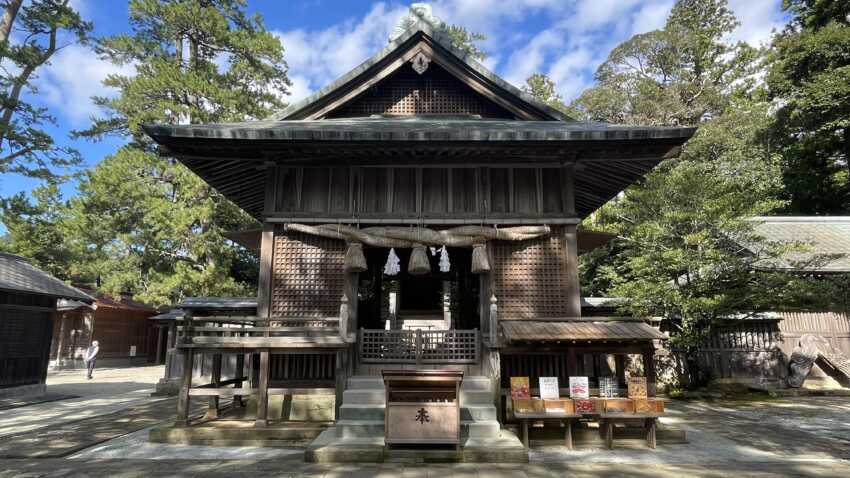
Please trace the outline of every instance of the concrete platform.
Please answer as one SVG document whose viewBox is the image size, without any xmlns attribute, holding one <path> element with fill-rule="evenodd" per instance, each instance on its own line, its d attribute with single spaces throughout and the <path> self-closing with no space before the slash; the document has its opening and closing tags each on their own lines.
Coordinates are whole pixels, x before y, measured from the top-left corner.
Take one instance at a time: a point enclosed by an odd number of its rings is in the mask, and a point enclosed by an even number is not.
<svg viewBox="0 0 850 478">
<path fill-rule="evenodd" d="M 166 426 L 154 428 L 150 431 L 148 442 L 155 443 L 190 445 L 223 446 L 248 446 L 281 447 L 305 446 L 327 429 L 330 423 L 305 422 L 274 422 L 265 427 L 256 427 L 253 420 L 213 420 L 188 427 L 174 426 Z"/>
<path fill-rule="evenodd" d="M 335 429 L 328 429 L 321 433 L 307 448 L 304 453 L 305 461 L 312 463 L 379 463 L 383 462 L 412 463 L 528 463 L 528 453 L 516 435 L 508 430 L 501 430 L 498 438 L 472 438 L 462 439 L 461 450 L 438 448 L 400 448 L 386 449 L 383 437 L 349 438 L 343 441 L 338 440 Z"/>
</svg>

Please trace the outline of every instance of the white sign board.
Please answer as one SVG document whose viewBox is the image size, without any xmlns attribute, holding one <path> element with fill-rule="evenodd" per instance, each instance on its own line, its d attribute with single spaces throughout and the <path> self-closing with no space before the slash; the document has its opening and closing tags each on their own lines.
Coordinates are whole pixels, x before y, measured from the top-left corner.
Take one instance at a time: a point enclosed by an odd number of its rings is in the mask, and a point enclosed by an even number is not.
<svg viewBox="0 0 850 478">
<path fill-rule="evenodd" d="M 542 399 L 547 400 L 556 400 L 560 398 L 559 389 L 558 377 L 539 377 L 539 383 L 540 395 Z"/>
<path fill-rule="evenodd" d="M 572 398 L 585 399 L 589 398 L 589 392 L 588 377 L 573 377 L 569 377 L 570 389 L 570 397 Z"/>
<path fill-rule="evenodd" d="M 137 348 L 135 345 L 131 345 L 130 348 L 129 355 L 130 357 L 134 357 L 136 356 Z"/>
</svg>

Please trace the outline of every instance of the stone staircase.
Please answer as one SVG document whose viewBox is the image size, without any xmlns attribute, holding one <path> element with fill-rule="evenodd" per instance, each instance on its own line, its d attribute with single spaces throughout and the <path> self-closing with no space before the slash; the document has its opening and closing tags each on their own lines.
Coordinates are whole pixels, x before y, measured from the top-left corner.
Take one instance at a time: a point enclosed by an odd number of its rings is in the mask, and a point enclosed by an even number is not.
<svg viewBox="0 0 850 478">
<path fill-rule="evenodd" d="M 349 378 L 335 426 L 324 431 L 308 448 L 305 454 L 306 461 L 321 462 L 384 461 L 390 460 L 395 456 L 417 456 L 414 454 L 384 450 L 385 391 L 382 378 L 371 376 L 357 376 Z M 430 455 L 444 456 L 445 461 L 478 461 L 527 462 L 527 452 L 514 434 L 501 428 L 493 401 L 489 377 L 464 377 L 461 389 L 461 451 L 433 451 Z M 429 453 L 420 453 L 419 456 L 429 456 Z M 436 461 L 444 460 L 432 457 Z"/>
</svg>

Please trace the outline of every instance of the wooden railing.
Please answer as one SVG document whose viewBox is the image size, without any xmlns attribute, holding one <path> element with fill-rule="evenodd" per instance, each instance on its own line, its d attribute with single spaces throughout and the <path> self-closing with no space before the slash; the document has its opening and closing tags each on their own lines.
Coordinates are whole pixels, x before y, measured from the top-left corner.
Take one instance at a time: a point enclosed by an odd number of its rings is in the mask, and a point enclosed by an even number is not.
<svg viewBox="0 0 850 478">
<path fill-rule="evenodd" d="M 443 330 L 439 331 L 364 329 L 360 329 L 358 343 L 361 363 L 406 363 L 429 364 L 473 364 L 478 362 L 479 352 L 479 330 Z"/>
</svg>

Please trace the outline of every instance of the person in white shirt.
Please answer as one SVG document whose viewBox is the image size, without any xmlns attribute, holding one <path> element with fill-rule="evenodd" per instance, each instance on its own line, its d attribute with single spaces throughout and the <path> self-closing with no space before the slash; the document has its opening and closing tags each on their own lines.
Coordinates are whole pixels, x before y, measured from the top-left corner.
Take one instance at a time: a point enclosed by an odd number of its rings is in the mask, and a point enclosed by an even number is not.
<svg viewBox="0 0 850 478">
<path fill-rule="evenodd" d="M 92 379 L 93 370 L 94 370 L 96 363 L 97 356 L 99 351 L 99 342 L 95 340 L 87 350 L 84 360 L 87 366 L 87 378 Z"/>
</svg>

